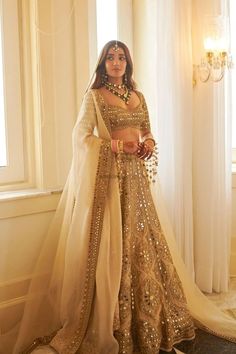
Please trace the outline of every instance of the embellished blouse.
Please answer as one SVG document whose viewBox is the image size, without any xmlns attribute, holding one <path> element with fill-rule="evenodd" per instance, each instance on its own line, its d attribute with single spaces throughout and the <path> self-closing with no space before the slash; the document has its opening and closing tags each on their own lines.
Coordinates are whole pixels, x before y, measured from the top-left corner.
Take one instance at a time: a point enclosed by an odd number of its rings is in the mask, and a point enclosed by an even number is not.
<svg viewBox="0 0 236 354">
<path fill-rule="evenodd" d="M 141 92 L 135 91 L 139 98 L 140 102 L 138 106 L 134 108 L 130 109 L 126 109 L 122 107 L 108 104 L 104 99 L 102 95 L 98 89 L 94 89 L 99 108 L 106 125 L 110 133 L 112 131 L 124 129 L 130 127 L 135 128 L 141 130 L 150 130 L 150 124 L 148 111 L 144 96 Z"/>
</svg>

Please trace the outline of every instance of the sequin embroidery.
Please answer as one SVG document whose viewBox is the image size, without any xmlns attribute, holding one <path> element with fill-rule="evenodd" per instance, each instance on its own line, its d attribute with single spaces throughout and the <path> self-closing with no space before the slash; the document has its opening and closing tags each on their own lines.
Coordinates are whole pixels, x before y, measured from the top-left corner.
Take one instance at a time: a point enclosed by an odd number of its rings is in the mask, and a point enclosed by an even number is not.
<svg viewBox="0 0 236 354">
<path fill-rule="evenodd" d="M 141 130 L 150 130 L 150 125 L 148 111 L 144 96 L 140 92 L 136 91 L 138 95 L 140 100 L 140 104 L 135 108 L 131 110 L 127 110 L 121 107 L 110 105 L 106 103 L 103 97 L 98 90 L 95 90 L 95 93 L 99 107 L 103 117 L 103 119 L 109 131 L 120 130 L 128 127 L 132 127 Z"/>
<path fill-rule="evenodd" d="M 127 155 L 123 154 L 121 158 L 123 159 L 122 188 L 123 192 L 121 196 L 123 239 L 123 261 L 121 283 L 119 297 L 119 320 L 120 326 L 114 333 L 119 345 L 119 354 L 156 354 L 161 349 L 170 351 L 174 344 L 185 339 L 192 339 L 194 335 L 194 327 L 192 319 L 188 311 L 180 280 L 175 269 L 155 208 L 150 191 L 147 176 L 142 161 L 133 155 Z"/>
</svg>

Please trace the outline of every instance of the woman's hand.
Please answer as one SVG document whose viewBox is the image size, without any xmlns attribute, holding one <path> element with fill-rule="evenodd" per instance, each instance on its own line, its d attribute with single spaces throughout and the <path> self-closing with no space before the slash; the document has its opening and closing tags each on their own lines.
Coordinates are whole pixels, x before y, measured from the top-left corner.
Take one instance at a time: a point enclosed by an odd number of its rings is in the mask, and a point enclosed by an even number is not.
<svg viewBox="0 0 236 354">
<path fill-rule="evenodd" d="M 138 147 L 138 143 L 139 145 L 138 141 L 124 141 L 123 144 L 123 151 L 126 153 L 133 154 L 137 153 Z"/>
<path fill-rule="evenodd" d="M 153 141 L 151 140 L 147 140 L 146 142 L 140 143 L 138 145 L 137 153 L 136 153 L 139 158 L 144 159 L 150 159 L 153 153 L 154 147 L 155 145 Z"/>
<path fill-rule="evenodd" d="M 147 140 L 147 141 L 140 143 L 142 142 L 134 141 L 123 141 L 123 151 L 124 153 L 133 154 L 137 154 L 135 155 L 142 159 L 147 159 L 151 158 L 154 149 L 155 143 L 151 140 Z M 113 148 L 116 148 L 116 140 L 114 140 L 115 144 L 115 147 Z M 115 150 L 114 150 L 112 151 L 117 151 Z"/>
</svg>

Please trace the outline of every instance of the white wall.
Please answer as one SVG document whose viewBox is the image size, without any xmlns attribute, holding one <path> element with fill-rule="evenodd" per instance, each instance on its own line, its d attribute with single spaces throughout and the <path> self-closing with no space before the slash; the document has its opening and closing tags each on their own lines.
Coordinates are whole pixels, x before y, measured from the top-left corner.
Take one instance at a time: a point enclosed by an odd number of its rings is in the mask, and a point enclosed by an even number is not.
<svg viewBox="0 0 236 354">
<path fill-rule="evenodd" d="M 11 322 L 14 321 L 20 312 L 31 276 L 33 270 L 45 236 L 49 225 L 59 200 L 60 193 L 54 193 L 50 194 L 46 193 L 37 196 L 13 197 L 9 199 L 0 200 L 0 247 L 1 251 L 0 266 L 0 315 L 1 331 L 10 326 Z"/>
<path fill-rule="evenodd" d="M 34 101 L 36 122 L 35 126 L 36 154 L 36 163 L 38 180 L 37 185 L 42 188 L 53 188 L 57 186 L 63 186 L 70 166 L 72 153 L 71 134 L 90 74 L 89 61 L 90 54 L 88 24 L 88 2 L 84 0 L 80 1 L 61 1 L 52 0 L 32 2 L 28 3 L 31 13 L 31 21 L 38 24 L 32 41 L 34 77 Z M 34 33 L 34 23 L 31 27 L 31 32 Z"/>
</svg>

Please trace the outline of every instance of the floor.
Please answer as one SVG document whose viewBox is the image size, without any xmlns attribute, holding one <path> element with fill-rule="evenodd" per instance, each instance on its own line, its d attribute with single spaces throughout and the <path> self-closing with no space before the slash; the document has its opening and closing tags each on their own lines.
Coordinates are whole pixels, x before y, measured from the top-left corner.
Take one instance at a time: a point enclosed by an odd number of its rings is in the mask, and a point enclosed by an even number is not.
<svg viewBox="0 0 236 354">
<path fill-rule="evenodd" d="M 188 354 L 236 354 L 236 344 L 227 341 L 209 334 L 198 329 L 196 331 L 196 337 L 193 341 L 189 342 L 183 342 L 177 345 L 176 344 L 176 348 L 182 351 L 183 353 Z"/>
<path fill-rule="evenodd" d="M 193 341 L 180 343 L 175 347 L 186 354 L 236 354 L 236 344 L 214 336 L 205 332 L 201 330 L 197 329 L 196 332 L 196 337 Z M 218 306 L 222 309 L 231 309 L 230 312 L 236 319 L 236 278 L 232 278 L 230 284 L 230 288 L 228 294 L 216 294 L 216 293 L 208 295 L 209 300 L 210 299 Z M 159 352 L 162 353 L 164 354 L 164 352 Z"/>
</svg>

